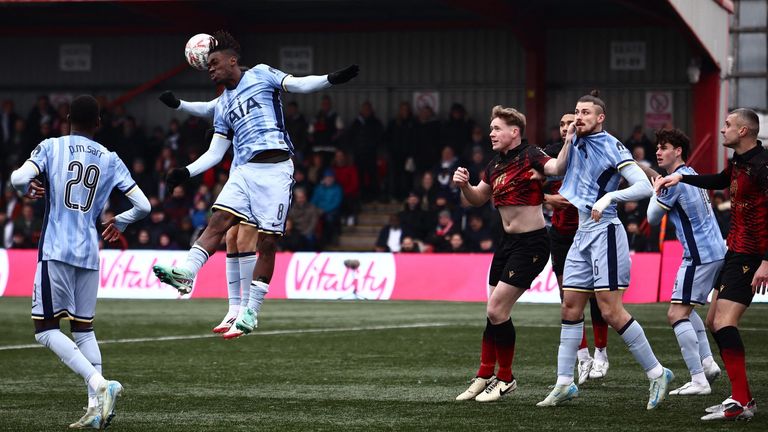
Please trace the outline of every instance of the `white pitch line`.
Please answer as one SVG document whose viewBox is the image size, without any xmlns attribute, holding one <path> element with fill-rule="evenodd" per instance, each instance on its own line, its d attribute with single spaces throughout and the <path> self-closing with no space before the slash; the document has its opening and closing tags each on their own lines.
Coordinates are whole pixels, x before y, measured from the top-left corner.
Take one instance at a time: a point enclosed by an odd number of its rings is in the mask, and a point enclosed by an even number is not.
<svg viewBox="0 0 768 432">
<path fill-rule="evenodd" d="M 324 333 L 370 331 L 420 328 L 442 327 L 456 325 L 452 323 L 414 323 L 416 324 L 389 325 L 358 327 L 325 328 L 263 331 L 252 333 L 252 336 L 264 336 L 294 334 Z M 115 344 L 138 343 L 185 340 L 190 340 L 221 337 L 219 334 L 206 334 L 204 335 L 193 335 L 171 336 L 144 338 L 134 338 L 107 340 L 98 340 L 99 345 L 108 344 Z M 21 345 L 14 345 L 0 346 L 0 351 L 16 350 L 42 348 L 43 346 L 39 344 L 25 344 Z"/>
<path fill-rule="evenodd" d="M 386 330 L 400 329 L 423 328 L 473 325 L 473 323 L 464 323 L 460 322 L 450 323 L 421 323 L 397 325 L 386 325 L 376 326 L 304 329 L 261 331 L 254 333 L 249 336 L 262 336 L 296 334 L 347 332 Z M 202 339 L 220 337 L 218 334 L 206 334 L 204 335 L 192 335 L 170 336 L 143 338 L 134 338 L 107 340 L 99 340 L 98 344 L 115 344 L 138 343 Z M 44 347 L 38 344 L 23 344 L 21 345 L 14 345 L 0 346 L 0 351 L 31 349 Z M 561 328 L 561 326 L 552 324 L 518 324 L 516 328 Z M 768 329 L 764 328 L 757 328 L 748 327 L 739 329 L 740 331 L 755 332 L 766 332 Z M 644 329 L 661 330 L 671 329 L 671 326 L 643 326 Z"/>
</svg>

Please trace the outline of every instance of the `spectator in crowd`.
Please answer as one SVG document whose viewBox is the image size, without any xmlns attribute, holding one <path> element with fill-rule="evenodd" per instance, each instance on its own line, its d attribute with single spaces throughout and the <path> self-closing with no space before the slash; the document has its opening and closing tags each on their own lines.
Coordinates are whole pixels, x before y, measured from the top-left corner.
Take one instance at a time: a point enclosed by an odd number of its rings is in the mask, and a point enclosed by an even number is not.
<svg viewBox="0 0 768 432">
<path fill-rule="evenodd" d="M 166 233 L 175 234 L 174 224 L 169 221 L 178 221 L 187 215 L 185 214 L 179 217 L 168 217 L 166 212 L 164 212 L 162 208 L 157 207 L 152 209 L 149 220 L 143 228 L 147 231 L 150 236 L 150 244 L 155 245 L 159 244 L 159 239 L 161 234 Z M 188 211 L 187 207 L 184 211 Z"/>
<path fill-rule="evenodd" d="M 206 140 L 206 131 L 210 126 L 206 120 L 202 118 L 194 116 L 189 116 L 183 123 L 179 131 L 181 142 L 186 153 L 194 153 L 198 155 L 202 154 L 207 149 L 209 144 Z"/>
<path fill-rule="evenodd" d="M 467 249 L 471 252 L 481 252 L 480 244 L 483 239 L 493 238 L 490 230 L 486 228 L 483 218 L 480 214 L 476 213 L 469 214 L 467 227 L 464 233 L 464 237 Z"/>
<path fill-rule="evenodd" d="M 562 138 L 560 129 L 557 125 L 549 129 L 549 134 L 547 139 L 543 148 L 545 148 L 551 145 L 558 145 L 562 142 Z"/>
<path fill-rule="evenodd" d="M 306 238 L 307 248 L 314 249 L 316 245 L 316 235 L 319 219 L 321 215 L 321 210 L 308 201 L 306 191 L 300 188 L 294 188 L 294 200 L 288 213 L 288 217 L 293 220 L 294 228 Z"/>
<path fill-rule="evenodd" d="M 722 237 L 726 240 L 730 229 L 730 222 L 731 216 L 730 211 L 731 201 L 726 201 L 725 196 L 722 191 L 715 191 L 713 195 L 712 204 L 713 209 Z"/>
<path fill-rule="evenodd" d="M 180 130 L 180 122 L 174 118 L 170 120 L 165 140 L 165 144 L 171 151 L 176 152 L 182 150 L 182 140 Z"/>
<path fill-rule="evenodd" d="M 431 107 L 425 105 L 420 108 L 418 112 L 418 120 L 414 132 L 414 146 L 413 150 L 414 166 L 416 173 L 422 173 L 431 169 L 435 162 L 439 158 L 440 140 L 440 122 L 435 118 L 434 113 Z"/>
<path fill-rule="evenodd" d="M 441 130 L 441 144 L 452 148 L 455 155 L 460 155 L 464 154 L 465 149 L 471 141 L 471 136 L 474 124 L 468 117 L 464 106 L 459 103 L 453 103 L 449 111 L 448 118 L 442 125 Z"/>
<path fill-rule="evenodd" d="M 46 124 L 50 125 L 53 121 L 56 115 L 54 110 L 47 95 L 40 95 L 38 97 L 36 105 L 31 109 L 27 117 L 26 123 L 27 127 L 27 134 L 29 142 L 35 143 L 35 145 L 41 141 L 40 128 L 41 124 Z"/>
<path fill-rule="evenodd" d="M 6 186 L 3 193 L 3 209 L 8 217 L 9 220 L 13 222 L 21 215 L 23 205 L 15 191 L 9 182 Z"/>
<path fill-rule="evenodd" d="M 143 250 L 154 249 L 155 247 L 151 240 L 151 235 L 147 229 L 140 229 L 137 234 L 137 235 L 130 243 L 130 248 L 132 249 Z"/>
<path fill-rule="evenodd" d="M 464 242 L 464 238 L 460 232 L 456 232 L 451 235 L 449 241 L 449 249 L 445 252 L 456 253 L 465 253 L 469 252 Z"/>
<path fill-rule="evenodd" d="M 443 210 L 438 213 L 437 223 L 432 233 L 427 239 L 427 243 L 433 246 L 435 252 L 441 252 L 446 251 L 450 249 L 450 239 L 453 234 L 460 232 L 458 225 L 454 223 L 450 210 Z"/>
<path fill-rule="evenodd" d="M 37 245 L 41 234 L 42 226 L 42 219 L 41 219 L 35 215 L 34 208 L 29 204 L 24 204 L 21 210 L 20 216 L 14 220 L 13 235 L 14 233 L 14 247 L 19 247 L 20 246 L 27 248 L 35 248 Z M 21 240 L 17 242 L 16 236 L 21 236 Z"/>
<path fill-rule="evenodd" d="M 189 218 L 193 229 L 198 229 L 203 228 L 207 225 L 210 212 L 209 211 L 210 206 L 208 202 L 201 199 L 195 201 L 194 208 L 190 210 Z"/>
<path fill-rule="evenodd" d="M 169 220 L 178 221 L 182 219 L 183 217 L 188 216 L 191 202 L 187 197 L 185 187 L 180 185 L 175 187 L 172 192 L 171 196 L 166 198 L 163 207 L 164 205 L 165 212 Z"/>
<path fill-rule="evenodd" d="M 375 252 L 400 252 L 402 238 L 406 236 L 410 236 L 401 224 L 398 214 L 392 214 L 389 218 L 389 223 L 380 229 L 375 245 Z"/>
<path fill-rule="evenodd" d="M 636 125 L 633 129 L 631 136 L 624 142 L 625 147 L 634 153 L 634 149 L 637 147 L 643 147 L 643 159 L 650 163 L 655 163 L 655 146 L 645 134 L 642 125 Z"/>
<path fill-rule="evenodd" d="M 475 145 L 472 149 L 469 161 L 467 168 L 469 172 L 470 179 L 470 183 L 475 184 L 479 183 L 481 179 L 482 174 L 488 164 L 488 160 L 484 151 L 481 147 Z"/>
<path fill-rule="evenodd" d="M 460 155 L 460 159 L 468 164 L 472 158 L 472 152 L 474 152 L 476 148 L 480 148 L 483 153 L 483 160 L 488 161 L 492 158 L 493 154 L 492 148 L 489 136 L 486 130 L 479 126 L 475 126 L 473 129 L 470 142 L 466 149 L 464 154 Z"/>
<path fill-rule="evenodd" d="M 491 253 L 495 252 L 495 243 L 492 237 L 488 237 L 480 240 L 479 245 L 479 252 L 486 253 Z"/>
<path fill-rule="evenodd" d="M 203 228 L 196 230 L 193 225 L 190 217 L 184 217 L 180 222 L 178 228 L 176 229 L 176 233 L 174 241 L 178 245 L 180 249 L 185 249 L 192 246 L 199 235 Z"/>
<path fill-rule="evenodd" d="M 420 253 L 421 251 L 419 246 L 417 242 L 412 237 L 408 236 L 402 237 L 399 253 Z"/>
<path fill-rule="evenodd" d="M 652 166 L 651 161 L 647 160 L 644 147 L 637 145 L 631 150 L 633 158 L 641 168 L 651 168 Z"/>
<path fill-rule="evenodd" d="M 285 231 L 283 236 L 278 240 L 278 250 L 283 251 L 294 252 L 311 250 L 308 247 L 308 243 L 306 237 L 297 231 L 294 227 L 294 221 L 289 217 L 286 221 Z"/>
<path fill-rule="evenodd" d="M 624 226 L 627 225 L 630 218 L 636 220 L 634 221 L 639 221 L 645 219 L 645 212 L 639 206 L 638 202 L 634 201 L 627 201 L 622 204 L 624 205 L 618 204 L 618 215 Z"/>
<path fill-rule="evenodd" d="M 164 232 L 160 235 L 157 246 L 157 249 L 164 250 L 174 250 L 179 249 L 179 245 L 174 242 L 172 238 L 169 234 Z"/>
<path fill-rule="evenodd" d="M 316 153 L 320 153 L 323 157 L 325 165 L 329 162 L 338 146 L 338 141 L 342 133 L 344 126 L 342 119 L 333 109 L 331 99 L 327 94 L 321 98 L 320 109 L 314 118 L 310 126 L 308 135 L 309 141 L 312 145 L 312 151 Z"/>
<path fill-rule="evenodd" d="M 454 148 L 447 146 L 442 149 L 441 158 L 434 170 L 434 175 L 439 191 L 441 191 L 452 196 L 454 200 L 458 202 L 459 197 L 458 188 L 453 184 L 452 179 L 453 173 L 459 165 L 459 161 L 454 152 Z"/>
<path fill-rule="evenodd" d="M 333 170 L 327 169 L 320 184 L 316 186 L 312 195 L 311 203 L 322 211 L 323 226 L 322 235 L 322 246 L 332 244 L 335 242 L 340 230 L 340 210 L 343 197 L 343 192 L 341 187 L 336 183 Z"/>
<path fill-rule="evenodd" d="M 398 213 L 399 220 L 404 228 L 414 237 L 418 239 L 425 239 L 429 229 L 428 215 L 426 211 L 422 209 L 419 195 L 415 192 L 410 192 L 405 201 L 403 210 Z"/>
<path fill-rule="evenodd" d="M 14 108 L 13 100 L 9 99 L 3 100 L 2 110 L 0 113 L 0 144 L 2 144 L 3 152 L 3 157 L 7 156 L 5 150 L 8 149 L 14 134 L 14 129 L 16 126 L 16 121 L 19 117 Z"/>
<path fill-rule="evenodd" d="M 337 183 L 341 186 L 343 193 L 343 198 L 341 208 L 341 218 L 346 221 L 347 226 L 351 226 L 355 224 L 356 217 L 359 210 L 360 188 L 357 168 L 351 164 L 345 152 L 341 150 L 337 150 L 332 164 L 333 170 Z"/>
<path fill-rule="evenodd" d="M 294 189 L 303 189 L 310 197 L 313 191 L 314 185 L 307 177 L 306 170 L 300 166 L 296 166 L 294 170 Z M 352 167 L 356 176 L 356 167 Z"/>
<path fill-rule="evenodd" d="M 349 147 L 353 152 L 358 170 L 361 189 L 362 199 L 366 201 L 378 197 L 381 190 L 377 164 L 378 156 L 382 144 L 383 130 L 382 124 L 375 115 L 370 101 L 365 101 L 361 106 L 359 113 L 350 126 L 346 136 Z"/>
<path fill-rule="evenodd" d="M 637 252 L 646 252 L 648 249 L 648 238 L 640 231 L 639 226 L 640 221 L 638 221 L 634 216 L 627 219 L 626 229 L 628 238 L 629 250 Z"/>
<path fill-rule="evenodd" d="M 211 202 L 215 202 L 218 196 L 221 192 L 224 186 L 229 179 L 229 175 L 227 171 L 221 170 L 216 172 L 216 182 L 211 189 L 211 196 L 212 194 Z"/>
<path fill-rule="evenodd" d="M 322 175 L 328 166 L 328 163 L 326 162 L 324 153 L 316 152 L 311 155 L 307 164 L 306 175 L 307 180 L 312 186 L 312 188 L 322 180 Z M 311 190 L 307 189 L 308 195 L 311 195 Z"/>
<path fill-rule="evenodd" d="M 141 153 L 141 158 L 145 161 L 152 161 L 156 160 L 165 144 L 165 132 L 161 126 L 155 126 L 147 140 L 144 148 Z"/>
<path fill-rule="evenodd" d="M 384 137 L 390 157 L 390 166 L 389 173 L 392 195 L 397 201 L 402 201 L 413 185 L 413 149 L 416 144 L 414 140 L 416 121 L 413 116 L 410 103 L 404 101 L 399 104 L 397 116 L 389 122 Z M 406 165 L 410 158 L 410 166 Z"/>
<path fill-rule="evenodd" d="M 15 121 L 11 138 L 7 147 L 5 165 L 8 168 L 7 173 L 9 174 L 15 167 L 20 166 L 23 162 L 30 154 L 33 147 L 27 136 L 25 120 L 19 117 Z M 9 177 L 9 175 L 5 175 L 4 179 Z"/>
<path fill-rule="evenodd" d="M 420 183 L 416 188 L 416 193 L 420 196 L 422 209 L 431 209 L 434 205 L 439 190 L 434 181 L 434 177 L 433 172 L 427 171 L 422 174 Z"/>
<path fill-rule="evenodd" d="M 132 177 L 141 190 L 145 192 L 148 195 L 157 195 L 159 192 L 159 179 L 155 171 L 147 171 L 144 160 L 140 158 L 135 158 L 131 166 Z"/>
<path fill-rule="evenodd" d="M 13 243 L 13 224 L 8 218 L 5 212 L 0 211 L 0 234 L 2 234 L 2 248 L 8 248 L 12 247 Z"/>
<path fill-rule="evenodd" d="M 69 118 L 68 120 L 70 104 L 62 102 L 57 106 L 56 111 L 56 115 L 53 119 L 51 123 L 52 130 L 59 135 L 56 136 L 69 135 Z M 62 129 L 62 127 L 66 127 L 67 133 L 65 134 L 64 133 L 58 134 Z"/>
<path fill-rule="evenodd" d="M 286 105 L 285 114 L 285 126 L 294 148 L 297 161 L 300 163 L 306 158 L 311 151 L 308 146 L 309 142 L 308 136 L 309 124 L 303 114 L 299 110 L 298 102 L 292 101 Z"/>
</svg>

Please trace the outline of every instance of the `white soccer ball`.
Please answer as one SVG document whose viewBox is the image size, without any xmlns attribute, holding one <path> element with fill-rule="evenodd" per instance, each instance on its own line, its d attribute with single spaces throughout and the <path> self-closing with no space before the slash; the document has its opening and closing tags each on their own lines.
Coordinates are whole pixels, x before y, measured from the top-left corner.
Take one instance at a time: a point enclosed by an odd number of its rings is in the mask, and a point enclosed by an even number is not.
<svg viewBox="0 0 768 432">
<path fill-rule="evenodd" d="M 208 66 L 207 62 L 207 58 L 210 51 L 215 45 L 215 39 L 210 35 L 202 33 L 195 35 L 188 40 L 185 47 L 185 57 L 190 66 L 198 70 L 207 70 Z"/>
</svg>

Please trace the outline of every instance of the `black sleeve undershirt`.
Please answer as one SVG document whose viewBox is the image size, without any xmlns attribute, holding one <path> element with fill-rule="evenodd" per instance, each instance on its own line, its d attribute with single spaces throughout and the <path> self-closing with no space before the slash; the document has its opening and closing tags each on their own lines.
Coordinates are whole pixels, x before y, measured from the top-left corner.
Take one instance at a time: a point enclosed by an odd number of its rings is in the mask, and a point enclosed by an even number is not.
<svg viewBox="0 0 768 432">
<path fill-rule="evenodd" d="M 702 175 L 682 175 L 681 181 L 684 183 L 701 188 L 715 190 L 725 189 L 729 187 L 730 183 L 730 177 L 724 171 L 718 174 Z"/>
</svg>

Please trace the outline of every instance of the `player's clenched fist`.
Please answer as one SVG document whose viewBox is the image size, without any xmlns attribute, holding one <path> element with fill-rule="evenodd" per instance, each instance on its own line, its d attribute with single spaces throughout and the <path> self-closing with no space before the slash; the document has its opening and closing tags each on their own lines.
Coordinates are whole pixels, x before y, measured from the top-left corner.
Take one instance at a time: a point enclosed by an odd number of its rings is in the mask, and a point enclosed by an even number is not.
<svg viewBox="0 0 768 432">
<path fill-rule="evenodd" d="M 453 178 L 453 182 L 459 187 L 463 187 L 468 185 L 469 177 L 469 173 L 467 169 L 463 167 L 458 167 L 454 174 Z"/>
</svg>

